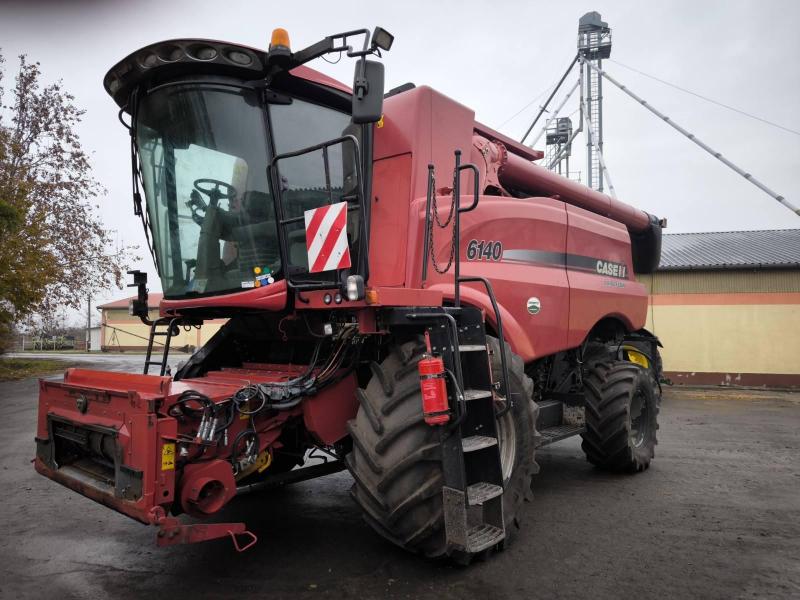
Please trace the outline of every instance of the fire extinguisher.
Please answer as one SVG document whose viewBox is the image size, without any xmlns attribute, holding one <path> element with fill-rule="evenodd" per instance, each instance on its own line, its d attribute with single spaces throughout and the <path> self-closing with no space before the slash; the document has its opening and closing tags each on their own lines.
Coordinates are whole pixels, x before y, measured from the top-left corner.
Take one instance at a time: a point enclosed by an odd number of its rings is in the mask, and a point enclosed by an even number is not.
<svg viewBox="0 0 800 600">
<path fill-rule="evenodd" d="M 444 364 L 442 358 L 432 356 L 429 334 L 426 330 L 425 337 L 427 351 L 418 364 L 422 397 L 422 405 L 424 420 L 429 425 L 440 425 L 448 422 L 450 418 Z"/>
</svg>

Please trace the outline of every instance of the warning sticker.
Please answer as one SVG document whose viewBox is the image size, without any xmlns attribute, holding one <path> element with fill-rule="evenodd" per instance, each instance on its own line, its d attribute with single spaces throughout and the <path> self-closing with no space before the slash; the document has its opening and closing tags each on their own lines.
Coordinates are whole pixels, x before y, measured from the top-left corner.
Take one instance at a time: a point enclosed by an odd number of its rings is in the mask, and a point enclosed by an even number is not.
<svg viewBox="0 0 800 600">
<path fill-rule="evenodd" d="M 175 466 L 175 443 L 166 443 L 162 446 L 161 467 L 162 471 L 170 470 L 174 470 Z"/>
<path fill-rule="evenodd" d="M 347 202 L 340 202 L 313 209 L 304 212 L 308 258 L 309 273 L 314 273 L 352 267 L 347 236 Z"/>
</svg>

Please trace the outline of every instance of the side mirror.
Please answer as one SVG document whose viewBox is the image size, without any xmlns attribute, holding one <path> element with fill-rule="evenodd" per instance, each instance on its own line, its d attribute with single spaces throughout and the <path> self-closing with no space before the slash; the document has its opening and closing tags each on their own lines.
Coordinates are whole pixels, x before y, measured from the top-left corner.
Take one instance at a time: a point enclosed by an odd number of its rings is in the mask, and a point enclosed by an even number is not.
<svg viewBox="0 0 800 600">
<path fill-rule="evenodd" d="M 384 65 L 380 62 L 363 59 L 357 63 L 353 91 L 352 114 L 352 121 L 357 124 L 366 123 L 371 123 L 379 121 L 382 115 L 382 108 L 384 92 Z"/>
</svg>

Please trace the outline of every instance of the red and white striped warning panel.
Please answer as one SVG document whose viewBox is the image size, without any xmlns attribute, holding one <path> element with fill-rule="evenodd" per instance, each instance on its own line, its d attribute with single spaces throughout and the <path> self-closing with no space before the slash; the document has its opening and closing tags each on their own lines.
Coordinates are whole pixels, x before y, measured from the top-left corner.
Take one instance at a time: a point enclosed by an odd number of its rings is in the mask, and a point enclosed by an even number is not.
<svg viewBox="0 0 800 600">
<path fill-rule="evenodd" d="M 348 244 L 346 227 L 347 221 L 347 202 L 341 202 L 309 210 L 304 212 L 305 222 L 309 272 L 313 273 L 351 267 L 351 260 Z"/>
</svg>

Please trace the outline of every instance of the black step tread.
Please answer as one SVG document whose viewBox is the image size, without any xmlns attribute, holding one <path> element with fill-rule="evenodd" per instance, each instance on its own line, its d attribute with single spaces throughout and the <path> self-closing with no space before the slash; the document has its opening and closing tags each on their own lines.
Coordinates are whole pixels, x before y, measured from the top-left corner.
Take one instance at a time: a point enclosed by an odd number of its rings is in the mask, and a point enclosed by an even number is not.
<svg viewBox="0 0 800 600">
<path fill-rule="evenodd" d="M 467 487 L 467 501 L 468 505 L 473 506 L 481 505 L 485 502 L 503 494 L 503 490 L 502 486 L 497 485 L 486 482 L 478 482 Z"/>
<path fill-rule="evenodd" d="M 543 428 L 539 430 L 540 437 L 539 446 L 542 446 L 562 440 L 585 431 L 585 427 L 581 426 L 567 425 L 559 425 L 557 426 Z"/>
<path fill-rule="evenodd" d="M 537 404 L 540 409 L 563 404 L 561 401 L 557 400 L 550 400 L 544 399 L 546 400 L 541 400 L 537 402 Z"/>
<path fill-rule="evenodd" d="M 487 524 L 483 524 L 474 527 L 469 530 L 467 536 L 467 551 L 471 553 L 478 553 L 491 547 L 502 541 L 505 537 L 505 533 L 503 529 Z"/>
<path fill-rule="evenodd" d="M 469 401 L 492 397 L 492 390 L 465 389 L 464 392 L 464 397 L 465 401 Z"/>
<path fill-rule="evenodd" d="M 464 453 L 474 452 L 482 449 L 497 445 L 497 439 L 493 437 L 477 435 L 462 438 L 462 448 Z"/>
<path fill-rule="evenodd" d="M 486 352 L 487 348 L 485 344 L 464 344 L 459 346 L 459 352 Z"/>
</svg>

